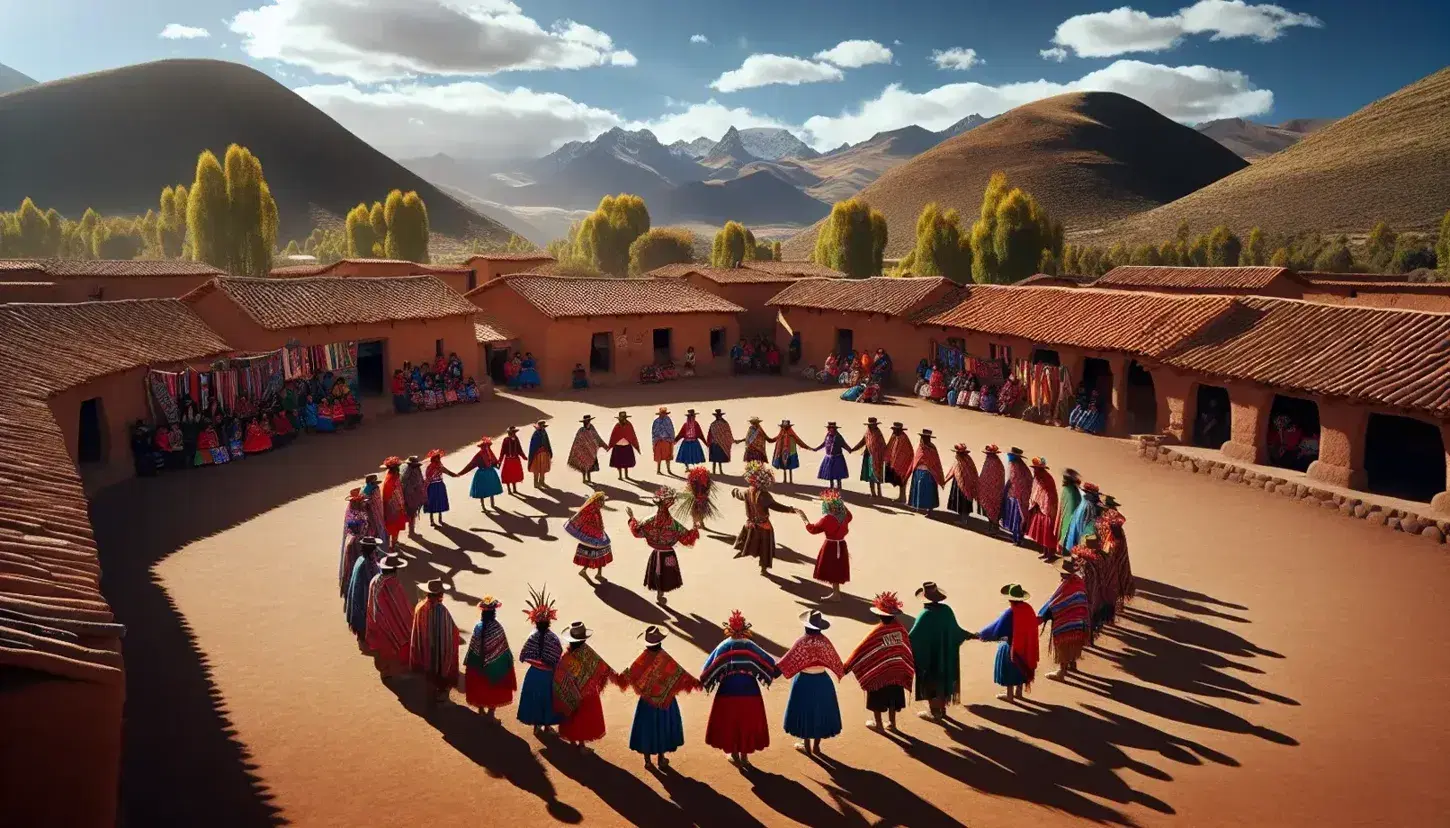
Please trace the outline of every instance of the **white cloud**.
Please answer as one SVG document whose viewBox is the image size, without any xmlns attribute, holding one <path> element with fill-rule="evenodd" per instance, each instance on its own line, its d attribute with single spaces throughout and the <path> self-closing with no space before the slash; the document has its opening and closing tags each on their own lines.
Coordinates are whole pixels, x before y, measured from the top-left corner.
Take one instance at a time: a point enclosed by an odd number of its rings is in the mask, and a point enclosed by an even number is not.
<svg viewBox="0 0 1450 828">
<path fill-rule="evenodd" d="M 1273 106 L 1273 92 L 1255 88 L 1244 73 L 1203 66 L 1165 66 L 1123 59 L 1068 84 L 1040 80 L 992 86 L 978 83 L 952 83 L 917 94 L 894 84 L 887 86 L 877 97 L 837 116 L 813 116 L 803 124 L 807 141 L 819 150 L 864 140 L 879 132 L 916 124 L 932 130 L 941 130 L 970 113 L 993 116 L 1025 103 L 1068 92 L 1093 91 L 1119 92 L 1142 102 L 1173 119 L 1191 123 L 1227 117 L 1244 117 L 1262 114 Z"/>
<path fill-rule="evenodd" d="M 159 33 L 160 38 L 173 40 L 206 38 L 210 36 L 210 32 L 205 28 L 188 26 L 176 23 L 169 23 Z"/>
<path fill-rule="evenodd" d="M 708 45 L 710 42 L 707 36 L 700 34 L 693 34 L 689 40 L 691 44 L 701 44 Z"/>
<path fill-rule="evenodd" d="M 828 62 L 842 68 L 857 68 L 868 65 L 890 63 L 893 56 L 890 49 L 875 41 L 869 40 L 850 40 L 842 42 L 828 50 L 820 51 L 813 56 L 815 60 Z"/>
<path fill-rule="evenodd" d="M 1125 6 L 1110 11 L 1076 15 L 1058 25 L 1052 41 L 1057 47 L 1069 49 L 1081 57 L 1109 57 L 1135 52 L 1156 52 L 1174 48 L 1186 35 L 1209 34 L 1213 40 L 1247 37 L 1263 42 L 1275 41 L 1288 28 L 1297 26 L 1319 28 L 1324 23 L 1311 15 L 1293 12 L 1273 4 L 1250 4 L 1240 0 L 1199 0 L 1192 5 L 1178 10 L 1175 14 L 1159 17 Z"/>
<path fill-rule="evenodd" d="M 747 57 L 740 68 L 725 72 L 711 84 L 711 88 L 726 93 L 775 84 L 795 85 L 810 83 L 842 80 L 845 76 L 840 69 L 827 63 L 817 62 L 795 57 L 770 54 L 754 54 Z"/>
<path fill-rule="evenodd" d="M 985 63 L 985 61 L 979 58 L 974 48 L 968 48 L 954 47 L 943 51 L 938 49 L 932 52 L 931 59 L 938 68 L 952 70 L 967 70 L 977 65 Z"/>
<path fill-rule="evenodd" d="M 635 66 L 638 60 L 628 51 L 616 49 L 610 35 L 571 20 L 562 20 L 545 29 L 510 0 L 373 0 L 365 4 L 354 0 L 271 0 L 270 4 L 239 12 L 229 23 L 231 30 L 243 38 L 243 50 L 253 58 L 279 60 L 318 72 L 364 83 L 410 78 L 419 75 L 483 75 L 512 70 L 575 69 L 602 65 Z"/>
<path fill-rule="evenodd" d="M 1039 55 L 1044 59 L 1054 61 L 1060 63 L 1065 61 L 1068 55 L 1067 51 L 1060 47 L 1053 47 L 1045 49 L 1039 50 Z"/>
</svg>

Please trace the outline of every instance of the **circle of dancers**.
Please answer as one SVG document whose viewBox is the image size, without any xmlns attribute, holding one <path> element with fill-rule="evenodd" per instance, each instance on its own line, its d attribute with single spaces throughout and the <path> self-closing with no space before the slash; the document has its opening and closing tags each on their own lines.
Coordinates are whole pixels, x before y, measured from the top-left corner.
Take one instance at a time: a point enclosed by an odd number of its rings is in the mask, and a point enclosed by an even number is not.
<svg viewBox="0 0 1450 828">
<path fill-rule="evenodd" d="M 459 666 L 462 634 L 445 605 L 443 580 L 428 580 L 423 598 L 411 606 L 398 573 L 409 564 L 396 550 L 403 530 L 414 536 L 420 513 L 439 526 L 451 508 L 445 479 L 473 471 L 469 494 L 486 513 L 499 493 L 517 493 L 526 468 L 542 489 L 553 458 L 546 420 L 535 422 L 527 451 L 511 425 L 496 455 L 486 436 L 466 466 L 456 472 L 445 468 L 441 449 L 408 458 L 390 457 L 347 496 L 338 576 L 347 624 L 384 677 L 416 672 L 427 682 L 429 707 L 448 699 L 461 680 L 466 702 L 490 722 L 515 702 L 518 721 L 585 749 L 607 733 L 599 695 L 611 686 L 638 696 L 628 744 L 651 767 L 668 767 L 668 756 L 686 743 L 678 696 L 699 690 L 714 695 L 704 739 L 742 768 L 771 742 L 761 691 L 780 678 L 791 680 L 783 727 L 803 753 L 816 754 L 843 729 L 835 683 L 852 674 L 864 692 L 868 729 L 894 731 L 910 696 L 925 704 L 918 717 L 940 723 L 960 700 L 960 647 L 969 640 L 998 643 L 992 673 L 1002 701 L 1021 699 L 1036 679 L 1042 634 L 1056 668 L 1047 678 L 1063 681 L 1076 672 L 1084 651 L 1135 594 L 1120 504 L 1069 468 L 1055 481 L 1045 460 L 988 444 L 979 469 L 966 444 L 954 445 L 952 464 L 944 469 L 930 429 L 920 431 L 915 448 L 903 423 L 891 423 L 889 437 L 874 416 L 866 420 L 862 437 L 852 446 L 831 421 L 820 444 L 811 448 L 785 419 L 772 437 L 755 416 L 739 441 L 719 408 L 706 429 L 690 408 L 678 430 L 662 406 L 650 428 L 652 457 L 671 474 L 673 462 L 686 467 L 684 487 L 654 492 L 655 513 L 641 520 L 627 508 L 629 530 L 650 549 L 642 584 L 662 603 L 684 583 L 676 547 L 695 545 L 707 520 L 719 517 L 713 479 L 743 444 L 745 487 L 729 491 L 745 507 L 745 520 L 734 542 L 737 557 L 753 557 L 767 575 L 776 556 L 772 513 L 796 513 L 809 533 L 823 535 L 813 578 L 831 586 L 830 601 L 850 579 L 848 536 L 852 515 L 841 493 L 849 470 L 844 454 L 860 452 L 859 477 L 875 500 L 886 498 L 882 486 L 896 486 L 895 502 L 919 514 L 932 515 L 947 488 L 946 511 L 958 522 L 1036 549 L 1061 573 L 1058 587 L 1035 611 L 1022 584 L 1002 585 L 1003 612 L 978 632 L 961 628 L 941 585 L 927 581 L 914 591 L 922 606 L 908 626 L 901 619 L 907 607 L 894 591 L 879 592 L 869 606 L 877 622 L 843 662 L 827 633 L 832 624 L 817 608 L 801 613 L 802 634 L 778 661 L 752 640 L 751 624 L 738 609 L 721 623 L 722 638 L 697 674 L 681 666 L 665 648 L 669 631 L 652 624 L 639 633 L 644 649 L 626 669 L 616 672 L 588 643 L 594 632 L 579 620 L 555 633 L 559 610 L 545 589 L 532 589 L 522 610 L 533 629 L 516 657 L 527 668 L 519 685 L 512 649 L 497 614 L 504 602 L 487 595 Z M 606 443 L 585 414 L 566 461 L 589 484 L 604 449 L 620 479 L 627 479 L 642 449 L 627 413 L 621 411 Z M 601 513 L 606 495 L 595 491 L 566 523 L 581 576 L 601 580 L 614 555 Z M 803 448 L 824 453 L 817 476 L 826 483 L 817 520 L 771 496 L 776 470 L 789 482 Z"/>
</svg>

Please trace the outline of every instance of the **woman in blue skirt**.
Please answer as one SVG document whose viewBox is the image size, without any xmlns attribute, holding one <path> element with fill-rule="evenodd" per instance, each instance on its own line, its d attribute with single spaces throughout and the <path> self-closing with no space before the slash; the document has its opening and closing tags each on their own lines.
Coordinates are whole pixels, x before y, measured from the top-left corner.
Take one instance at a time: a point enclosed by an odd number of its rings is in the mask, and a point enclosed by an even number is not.
<svg viewBox="0 0 1450 828">
<path fill-rule="evenodd" d="M 1020 699 L 1033 682 L 1039 659 L 1037 615 L 1028 603 L 1030 596 L 1022 586 L 1014 583 L 1002 586 L 1000 592 L 1008 601 L 1008 606 L 994 622 L 977 634 L 980 641 L 1000 642 L 994 663 L 993 680 L 1005 690 L 996 697 L 1005 702 Z"/>
<path fill-rule="evenodd" d="M 932 430 L 925 429 L 920 432 L 920 440 L 913 462 L 913 471 L 910 478 L 910 492 L 907 505 L 912 510 L 927 514 L 939 506 L 939 490 L 944 482 L 944 476 L 938 452 L 932 440 Z"/>
<path fill-rule="evenodd" d="M 429 518 L 430 525 L 443 525 L 443 514 L 450 510 L 445 476 L 457 476 L 442 464 L 443 452 L 439 448 L 428 451 L 427 457 L 429 464 L 423 473 L 426 487 L 426 497 L 424 509 Z"/>
<path fill-rule="evenodd" d="M 558 636 L 550 630 L 550 623 L 557 618 L 557 611 L 545 592 L 534 592 L 530 586 L 530 601 L 525 613 L 535 629 L 521 649 L 519 660 L 529 666 L 521 688 L 517 715 L 519 722 L 532 726 L 536 734 L 561 722 L 563 717 L 554 709 L 553 673 L 562 655 L 562 645 Z"/>
<path fill-rule="evenodd" d="M 629 749 L 644 755 L 645 768 L 653 768 L 652 757 L 657 757 L 661 768 L 670 766 L 666 754 L 678 750 L 684 743 L 683 723 L 677 698 L 679 694 L 701 689 L 700 682 L 661 648 L 667 634 L 656 625 L 649 625 L 642 635 L 647 646 L 629 668 L 618 675 L 616 682 L 621 689 L 634 691 L 639 696 L 631 728 Z"/>
<path fill-rule="evenodd" d="M 850 475 L 844 454 L 852 448 L 839 433 L 837 424 L 832 420 L 826 424 L 826 434 L 821 445 L 812 450 L 825 451 L 818 472 L 818 478 L 827 481 L 831 488 L 840 489 L 843 481 Z"/>
<path fill-rule="evenodd" d="M 686 413 L 686 419 L 682 424 L 675 438 L 678 447 L 675 460 L 685 465 L 687 469 L 691 466 L 706 462 L 706 457 L 702 444 L 705 436 L 694 409 L 689 409 Z"/>
<path fill-rule="evenodd" d="M 480 500 L 481 509 L 485 509 L 484 499 L 490 501 L 487 505 L 497 508 L 494 499 L 499 494 L 503 493 L 503 487 L 498 470 L 499 460 L 491 449 L 492 439 L 485 437 L 476 444 L 479 450 L 466 466 L 454 476 L 460 476 L 471 470 L 475 471 L 470 488 L 470 497 Z"/>
<path fill-rule="evenodd" d="M 795 747 L 808 755 L 821 753 L 820 740 L 838 736 L 843 730 L 835 683 L 844 673 L 843 665 L 832 642 L 822 634 L 831 625 L 818 610 L 807 610 L 800 615 L 806 631 L 778 663 L 782 677 L 793 678 L 785 714 L 784 731 L 800 740 Z"/>
</svg>

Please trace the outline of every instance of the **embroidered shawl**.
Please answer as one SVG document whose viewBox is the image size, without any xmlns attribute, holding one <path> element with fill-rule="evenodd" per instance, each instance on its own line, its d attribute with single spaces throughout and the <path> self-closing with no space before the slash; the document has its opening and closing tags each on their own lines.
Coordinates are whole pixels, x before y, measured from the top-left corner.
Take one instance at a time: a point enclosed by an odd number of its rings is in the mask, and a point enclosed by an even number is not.
<svg viewBox="0 0 1450 828">
<path fill-rule="evenodd" d="M 1008 466 L 1010 470 L 1008 478 L 1007 491 L 1007 496 L 1018 501 L 1025 513 L 1031 495 L 1033 479 L 1032 472 L 1025 462 L 1019 457 L 1009 455 Z"/>
<path fill-rule="evenodd" d="M 590 469 L 597 464 L 597 454 L 604 442 L 592 424 L 580 428 L 577 432 L 569 454 L 568 464 L 577 470 L 583 470 Z"/>
<path fill-rule="evenodd" d="M 366 642 L 369 647 L 407 662 L 411 631 L 412 612 L 402 583 L 394 573 L 378 573 L 371 581 L 368 588 L 367 609 Z"/>
<path fill-rule="evenodd" d="M 897 475 L 903 481 L 908 479 L 913 469 L 912 463 L 914 456 L 913 449 L 910 439 L 905 432 L 894 432 L 886 445 L 886 463 Z"/>
<path fill-rule="evenodd" d="M 667 708 L 678 694 L 693 692 L 702 688 L 701 683 L 661 648 L 646 648 L 626 670 L 616 676 L 615 683 L 622 689 L 631 689 L 651 706 L 661 709 Z"/>
<path fill-rule="evenodd" d="M 717 446 L 721 448 L 728 454 L 735 441 L 730 424 L 725 419 L 717 419 L 711 423 L 708 433 L 708 443 L 713 446 Z"/>
<path fill-rule="evenodd" d="M 385 524 L 393 523 L 405 516 L 406 504 L 400 475 L 395 471 L 389 470 L 384 479 L 382 490 L 382 496 L 384 507 Z"/>
<path fill-rule="evenodd" d="M 907 630 L 899 621 L 893 619 L 887 623 L 879 624 L 872 629 L 849 656 L 843 667 L 844 673 L 853 673 L 864 690 L 873 691 L 889 686 L 899 686 L 910 689 L 915 672 L 915 664 Z"/>
<path fill-rule="evenodd" d="M 513 457 L 522 458 L 525 456 L 523 452 L 521 442 L 516 435 L 508 435 L 502 440 L 500 452 L 500 457 L 505 458 Z"/>
<path fill-rule="evenodd" d="M 601 692 L 615 673 L 594 650 L 586 644 L 581 644 L 565 651 L 555 667 L 553 676 L 554 698 L 553 702 L 555 710 L 566 717 L 573 715 L 587 698 Z"/>
<path fill-rule="evenodd" d="M 688 440 L 699 440 L 703 439 L 704 433 L 697 419 L 693 417 L 687 417 L 680 427 L 677 437 L 679 441 Z"/>
<path fill-rule="evenodd" d="M 822 633 L 806 633 L 797 640 L 777 664 L 782 678 L 791 678 L 809 668 L 817 667 L 824 668 L 834 674 L 838 680 L 845 672 L 839 656 L 831 641 Z"/>
<path fill-rule="evenodd" d="M 565 531 L 576 540 L 588 546 L 599 548 L 610 546 L 611 541 L 603 525 L 600 500 L 587 500 L 577 513 L 565 524 Z"/>
<path fill-rule="evenodd" d="M 532 666 L 538 666 L 552 671 L 557 664 L 562 654 L 562 645 L 558 636 L 550 630 L 540 630 L 536 629 L 526 641 L 521 650 L 519 660 Z"/>
<path fill-rule="evenodd" d="M 964 497 L 975 500 L 978 480 L 978 471 L 974 461 L 970 455 L 962 455 L 955 458 L 955 462 L 947 472 L 945 480 L 954 482 Z"/>
<path fill-rule="evenodd" d="M 941 486 L 945 480 L 938 451 L 934 443 L 923 441 L 918 447 L 912 462 L 912 470 L 923 468 L 930 473 L 937 486 Z"/>
<path fill-rule="evenodd" d="M 634 537 L 645 539 L 650 548 L 656 550 L 673 549 L 678 543 L 688 547 L 693 547 L 699 537 L 699 530 L 687 528 L 673 518 L 664 506 L 654 516 L 642 523 L 635 519 L 630 519 L 629 526 Z"/>
<path fill-rule="evenodd" d="M 781 675 L 774 659 L 755 643 L 747 639 L 737 639 L 727 638 L 719 644 L 709 656 L 701 673 L 700 680 L 706 691 L 713 691 L 726 676 L 734 674 L 748 675 L 768 687 L 772 680 Z"/>
<path fill-rule="evenodd" d="M 748 428 L 744 442 L 748 449 L 753 449 L 757 450 L 763 454 L 767 438 L 763 429 L 758 425 L 752 425 Z"/>
<path fill-rule="evenodd" d="M 639 452 L 640 446 L 633 424 L 626 421 L 616 423 L 611 432 L 609 440 L 609 447 L 613 448 L 623 443 L 629 445 Z"/>
<path fill-rule="evenodd" d="M 652 442 L 673 442 L 675 437 L 675 427 L 671 419 L 666 416 L 659 416 L 652 422 L 651 429 L 651 436 Z"/>
<path fill-rule="evenodd" d="M 426 500 L 426 484 L 424 480 L 423 470 L 421 466 L 409 465 L 402 475 L 402 486 L 405 505 L 409 512 L 415 512 L 423 506 Z"/>
<path fill-rule="evenodd" d="M 460 633 L 447 608 L 440 602 L 436 602 L 424 597 L 416 606 L 413 616 L 410 650 L 410 666 L 412 670 L 441 679 L 456 678 L 459 669 L 457 648 L 460 640 Z"/>
<path fill-rule="evenodd" d="M 480 672 L 491 682 L 496 682 L 513 669 L 513 659 L 503 626 L 493 615 L 478 622 L 475 626 L 464 659 L 464 665 Z"/>
<path fill-rule="evenodd" d="M 778 434 L 775 439 L 774 457 L 783 459 L 797 454 L 801 440 L 791 427 L 784 427 Z"/>
</svg>

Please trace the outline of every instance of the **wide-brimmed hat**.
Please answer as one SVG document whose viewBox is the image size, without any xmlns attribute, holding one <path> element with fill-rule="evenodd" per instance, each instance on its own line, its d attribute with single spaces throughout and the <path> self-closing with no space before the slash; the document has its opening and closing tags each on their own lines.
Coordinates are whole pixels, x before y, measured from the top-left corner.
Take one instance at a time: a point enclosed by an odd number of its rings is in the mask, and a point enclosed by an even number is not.
<svg viewBox="0 0 1450 828">
<path fill-rule="evenodd" d="M 831 627 L 831 623 L 823 615 L 819 610 L 806 610 L 798 616 L 806 628 L 819 631 L 823 631 Z"/>
<path fill-rule="evenodd" d="M 873 416 L 868 418 L 864 425 L 869 426 L 879 426 L 880 422 L 876 417 Z"/>
<path fill-rule="evenodd" d="M 647 645 L 654 645 L 662 643 L 667 638 L 667 632 L 655 625 L 650 625 L 636 638 L 643 638 Z"/>
<path fill-rule="evenodd" d="M 899 422 L 893 422 L 890 428 L 894 431 L 904 431 L 905 427 L 903 423 Z"/>
<path fill-rule="evenodd" d="M 785 418 L 780 421 L 779 426 L 784 427 L 793 427 L 793 423 L 787 418 Z"/>
<path fill-rule="evenodd" d="M 934 581 L 927 581 L 919 588 L 915 592 L 916 597 L 923 597 L 930 601 L 938 601 L 945 600 L 947 596 L 938 586 Z"/>
<path fill-rule="evenodd" d="M 959 443 L 953 446 L 953 451 L 958 454 L 966 454 L 970 453 L 970 450 L 965 443 Z"/>
<path fill-rule="evenodd" d="M 496 610 L 502 606 L 502 602 L 498 599 L 490 595 L 486 595 L 483 600 L 478 603 L 477 607 L 481 610 Z"/>
<path fill-rule="evenodd" d="M 919 431 L 919 437 L 929 440 L 933 438 L 933 433 L 931 429 L 926 428 Z"/>
<path fill-rule="evenodd" d="M 903 605 L 895 592 L 884 592 L 878 594 L 873 600 L 869 608 L 872 613 L 884 617 L 894 617 L 902 611 Z"/>
<path fill-rule="evenodd" d="M 741 610 L 733 610 L 727 621 L 722 624 L 723 631 L 732 638 L 737 638 L 747 636 L 752 625 L 746 620 Z"/>
<path fill-rule="evenodd" d="M 756 416 L 752 416 L 748 418 L 748 422 L 754 424 L 758 424 L 762 421 L 760 417 Z"/>
<path fill-rule="evenodd" d="M 586 424 L 590 422 L 594 419 L 592 415 L 586 414 L 581 418 L 580 422 Z"/>
<path fill-rule="evenodd" d="M 593 631 L 588 629 L 584 622 L 580 621 L 574 621 L 563 632 L 561 637 L 567 641 L 572 642 L 583 642 L 593 635 Z"/>
<path fill-rule="evenodd" d="M 1065 574 L 1076 574 L 1080 568 L 1077 560 L 1070 555 L 1062 559 L 1061 566 L 1061 571 Z"/>
<path fill-rule="evenodd" d="M 379 468 L 388 469 L 400 467 L 404 461 L 399 456 L 390 456 L 385 458 Z"/>
<path fill-rule="evenodd" d="M 378 566 L 380 572 L 384 572 L 395 571 L 405 567 L 409 564 L 401 555 L 394 553 L 390 553 L 384 557 Z"/>
<path fill-rule="evenodd" d="M 691 408 L 685 412 L 687 416 L 693 416 L 697 413 L 695 409 Z"/>
<path fill-rule="evenodd" d="M 839 425 L 834 421 L 828 421 L 824 428 L 831 430 L 837 430 Z"/>
<path fill-rule="evenodd" d="M 545 420 L 537 420 L 534 425 L 536 429 L 543 429 L 548 427 L 548 422 Z"/>
<path fill-rule="evenodd" d="M 1115 497 L 1110 495 L 1104 495 L 1102 498 L 1104 508 L 1110 508 L 1115 509 L 1121 505 Z"/>
<path fill-rule="evenodd" d="M 623 420 L 630 418 L 630 414 L 626 411 L 619 411 L 617 417 L 618 419 Z"/>
<path fill-rule="evenodd" d="M 722 418 L 725 416 L 725 412 L 721 408 L 717 408 L 711 413 L 718 418 Z"/>
<path fill-rule="evenodd" d="M 1024 454 L 1024 451 L 1018 447 L 1014 446 L 1009 449 L 1009 453 L 1014 455 L 1020 457 Z"/>
<path fill-rule="evenodd" d="M 383 544 L 382 539 L 374 536 L 365 536 L 359 539 L 359 544 L 367 550 L 371 551 L 382 547 Z"/>
<path fill-rule="evenodd" d="M 1098 494 L 1100 491 L 1099 487 L 1096 483 L 1088 482 L 1081 485 L 1081 489 L 1086 493 Z"/>
<path fill-rule="evenodd" d="M 361 488 L 353 488 L 348 493 L 346 497 L 347 500 L 354 503 L 363 501 L 367 499 L 361 494 Z"/>
<path fill-rule="evenodd" d="M 1030 595 L 1022 585 L 1016 583 L 1012 583 L 1003 586 L 999 592 L 1010 601 L 1026 601 L 1030 599 Z"/>
<path fill-rule="evenodd" d="M 416 466 L 421 465 L 421 461 L 419 456 L 415 455 L 410 455 L 407 459 L 408 465 L 412 466 Z"/>
<path fill-rule="evenodd" d="M 428 595 L 435 595 L 442 596 L 445 591 L 442 579 L 432 579 L 427 582 L 426 587 L 426 591 Z"/>
<path fill-rule="evenodd" d="M 506 430 L 510 434 L 514 434 L 518 432 L 518 427 L 515 425 L 509 425 Z"/>
<path fill-rule="evenodd" d="M 667 415 L 671 412 L 666 406 L 660 406 L 657 410 L 656 414 L 662 416 Z"/>
<path fill-rule="evenodd" d="M 1080 480 L 1080 474 L 1077 470 L 1070 468 L 1066 468 L 1063 473 L 1063 478 L 1071 480 L 1075 482 Z"/>
<path fill-rule="evenodd" d="M 994 444 L 988 444 L 984 449 L 984 453 L 990 455 L 995 455 L 1000 453 L 999 447 Z"/>
<path fill-rule="evenodd" d="M 1049 470 L 1049 467 L 1044 458 L 1038 457 L 1033 457 L 1031 460 L 1031 466 L 1036 469 Z"/>
</svg>

